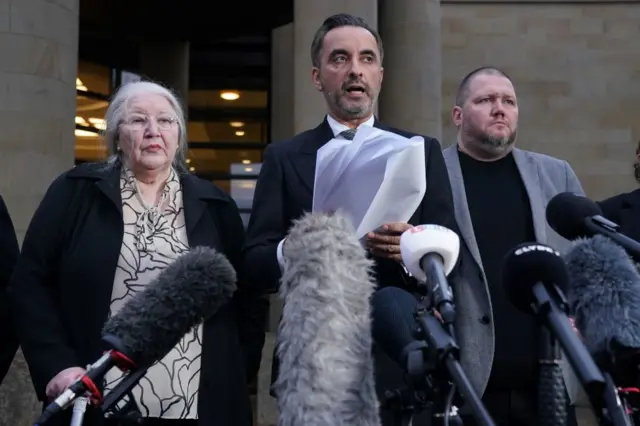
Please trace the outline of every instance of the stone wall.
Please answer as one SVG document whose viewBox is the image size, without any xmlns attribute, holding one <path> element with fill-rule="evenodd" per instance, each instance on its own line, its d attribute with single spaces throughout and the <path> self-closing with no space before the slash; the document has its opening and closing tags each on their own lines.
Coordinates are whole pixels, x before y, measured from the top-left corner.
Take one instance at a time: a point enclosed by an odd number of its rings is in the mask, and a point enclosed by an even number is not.
<svg viewBox="0 0 640 426">
<path fill-rule="evenodd" d="M 78 46 L 78 20 L 79 0 L 0 0 L 0 104 L 0 192 L 6 203 L 21 242 L 32 215 L 52 180 L 63 171 L 73 166 L 74 160 L 75 81 L 77 70 Z M 27 367 L 19 351 L 7 376 L 0 387 L 0 426 L 32 426 L 40 407 L 35 396 Z"/>
<path fill-rule="evenodd" d="M 445 146 L 455 141 L 455 130 L 451 123 L 450 111 L 459 82 L 466 73 L 480 65 L 493 65 L 505 70 L 514 80 L 520 106 L 519 146 L 566 159 L 573 166 L 588 195 L 597 199 L 635 188 L 632 169 L 636 144 L 640 138 L 640 122 L 637 105 L 640 97 L 640 4 L 610 2 L 563 4 L 489 4 L 470 2 L 459 4 L 450 1 L 442 5 L 443 128 Z"/>
</svg>

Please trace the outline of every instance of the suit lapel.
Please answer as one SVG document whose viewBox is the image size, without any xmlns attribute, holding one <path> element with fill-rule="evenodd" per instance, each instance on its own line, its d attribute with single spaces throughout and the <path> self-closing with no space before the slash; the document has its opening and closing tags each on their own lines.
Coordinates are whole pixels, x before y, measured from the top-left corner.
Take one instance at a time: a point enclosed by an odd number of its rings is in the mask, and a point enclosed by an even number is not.
<svg viewBox="0 0 640 426">
<path fill-rule="evenodd" d="M 96 173 L 95 177 L 100 177 L 96 184 L 102 193 L 111 201 L 118 211 L 122 218 L 122 202 L 120 186 L 121 167 L 114 167 L 114 168 L 105 173 Z"/>
<path fill-rule="evenodd" d="M 537 164 L 523 151 L 516 148 L 513 151 L 514 158 L 524 185 L 526 189 L 529 198 L 533 221 L 534 232 L 537 241 L 543 243 L 547 241 L 546 206 L 541 191 L 541 186 L 539 170 Z"/>
<path fill-rule="evenodd" d="M 314 186 L 317 152 L 320 148 L 334 137 L 333 132 L 325 117 L 322 123 L 314 129 L 307 132 L 306 136 L 302 141 L 298 151 L 291 153 L 290 157 L 292 165 L 304 187 L 312 194 Z"/>
<path fill-rule="evenodd" d="M 208 201 L 215 200 L 222 202 L 228 202 L 224 194 L 215 187 L 207 182 L 200 180 L 194 176 L 186 173 L 181 176 L 182 195 L 184 211 L 185 223 L 188 238 L 190 246 L 205 244 L 212 239 L 210 235 L 197 232 L 199 223 L 208 207 Z M 216 234 L 215 239 L 219 238 Z"/>
<path fill-rule="evenodd" d="M 334 138 L 333 132 L 325 116 L 325 118 L 322 123 L 314 129 L 308 131 L 305 138 L 301 143 L 299 150 L 290 154 L 292 164 L 304 187 L 312 194 L 314 187 L 317 151 L 328 142 Z M 388 130 L 375 117 L 374 126 L 383 130 Z"/>
<path fill-rule="evenodd" d="M 464 181 L 460 164 L 457 146 L 454 144 L 443 151 L 451 185 L 454 205 L 455 216 L 463 238 L 472 256 L 484 274 L 484 271 L 478 247 L 474 232 L 467 199 L 465 189 Z"/>
</svg>

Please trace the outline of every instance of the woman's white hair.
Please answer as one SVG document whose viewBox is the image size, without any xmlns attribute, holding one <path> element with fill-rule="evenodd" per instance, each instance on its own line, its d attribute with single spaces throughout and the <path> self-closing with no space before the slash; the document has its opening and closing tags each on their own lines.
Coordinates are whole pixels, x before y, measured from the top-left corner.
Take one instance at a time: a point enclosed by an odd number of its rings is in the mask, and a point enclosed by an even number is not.
<svg viewBox="0 0 640 426">
<path fill-rule="evenodd" d="M 173 166 L 179 171 L 186 171 L 185 163 L 187 148 L 187 139 L 186 122 L 184 110 L 177 96 L 169 89 L 157 83 L 150 81 L 138 81 L 126 84 L 120 87 L 114 95 L 107 109 L 105 119 L 106 126 L 104 130 L 104 140 L 108 148 L 109 156 L 107 163 L 109 165 L 116 165 L 122 162 L 122 150 L 118 150 L 119 138 L 119 132 L 120 126 L 126 118 L 129 105 L 132 99 L 140 95 L 153 94 L 159 95 L 165 97 L 174 111 L 179 127 L 179 133 L 178 144 L 173 162 Z"/>
</svg>

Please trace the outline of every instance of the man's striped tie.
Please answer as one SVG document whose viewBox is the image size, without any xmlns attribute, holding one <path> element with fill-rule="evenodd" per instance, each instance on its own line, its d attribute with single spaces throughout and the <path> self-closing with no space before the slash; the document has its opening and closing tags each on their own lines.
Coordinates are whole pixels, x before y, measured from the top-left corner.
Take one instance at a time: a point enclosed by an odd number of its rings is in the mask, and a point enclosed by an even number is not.
<svg viewBox="0 0 640 426">
<path fill-rule="evenodd" d="M 356 133 L 356 129 L 348 129 L 339 133 L 339 135 L 348 140 L 353 140 Z"/>
</svg>

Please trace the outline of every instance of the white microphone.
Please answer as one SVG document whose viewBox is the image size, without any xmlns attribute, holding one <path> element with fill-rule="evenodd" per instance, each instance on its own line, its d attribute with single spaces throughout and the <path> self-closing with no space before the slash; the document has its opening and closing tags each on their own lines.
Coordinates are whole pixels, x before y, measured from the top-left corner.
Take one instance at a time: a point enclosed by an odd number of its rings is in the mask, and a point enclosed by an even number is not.
<svg viewBox="0 0 640 426">
<path fill-rule="evenodd" d="M 455 311 L 453 305 L 453 296 L 446 278 L 455 267 L 460 252 L 460 240 L 458 235 L 453 231 L 445 227 L 437 225 L 420 225 L 409 229 L 401 235 L 400 244 L 401 256 L 406 268 L 419 282 L 428 284 L 434 301 L 434 306 L 440 314 L 445 325 L 452 325 L 455 319 Z"/>
</svg>

